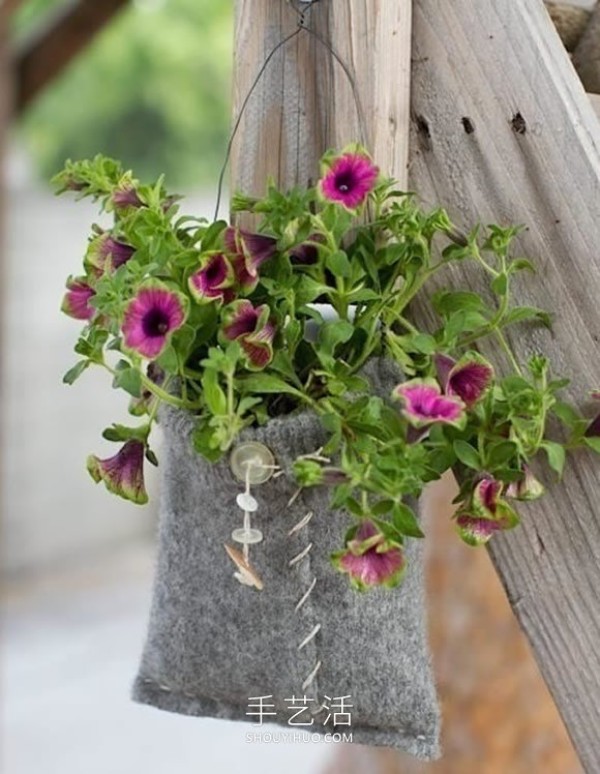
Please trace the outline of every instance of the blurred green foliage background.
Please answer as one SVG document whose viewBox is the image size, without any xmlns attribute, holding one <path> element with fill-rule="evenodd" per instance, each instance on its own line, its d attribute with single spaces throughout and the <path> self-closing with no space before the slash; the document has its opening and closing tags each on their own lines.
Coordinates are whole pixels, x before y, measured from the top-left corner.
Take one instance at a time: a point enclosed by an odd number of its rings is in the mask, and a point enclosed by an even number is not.
<svg viewBox="0 0 600 774">
<path fill-rule="evenodd" d="M 131 0 L 131 5 L 116 17 L 69 67 L 31 106 L 21 120 L 21 126 L 28 149 L 42 178 L 47 179 L 62 166 L 66 158 L 89 157 L 99 152 L 119 158 L 141 179 L 152 179 L 165 171 L 168 187 L 199 187 L 215 183 L 228 140 L 231 82 L 233 3 L 222 0 Z M 48 14 L 56 11 L 65 0 L 28 0 L 15 15 L 13 33 L 16 42 L 32 33 Z"/>
</svg>

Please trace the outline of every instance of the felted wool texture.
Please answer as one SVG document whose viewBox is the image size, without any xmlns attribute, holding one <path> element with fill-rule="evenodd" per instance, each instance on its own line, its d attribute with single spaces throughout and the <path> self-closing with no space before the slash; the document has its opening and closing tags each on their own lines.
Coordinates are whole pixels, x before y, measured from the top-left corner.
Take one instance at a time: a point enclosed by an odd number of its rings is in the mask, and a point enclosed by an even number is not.
<svg viewBox="0 0 600 774">
<path fill-rule="evenodd" d="M 242 526 L 243 514 L 234 499 L 244 486 L 232 474 L 228 459 L 210 465 L 193 450 L 190 437 L 194 424 L 192 415 L 168 408 L 160 418 L 164 433 L 158 561 L 147 639 L 133 691 L 134 700 L 173 712 L 253 722 L 250 697 L 267 696 L 275 714 L 262 720 L 284 724 L 289 732 L 350 733 L 354 743 L 397 747 L 423 759 L 438 758 L 440 721 L 426 634 L 422 542 L 417 540 L 406 541 L 408 567 L 402 584 L 393 590 L 379 588 L 362 594 L 351 589 L 346 577 L 331 567 L 330 554 L 341 547 L 350 521 L 346 513 L 328 509 L 330 490 L 320 487 L 305 489 L 289 508 L 287 503 L 296 489 L 291 467 L 298 455 L 315 452 L 327 438 L 317 417 L 309 412 L 270 420 L 264 427 L 245 430 L 240 439 L 265 443 L 285 473 L 251 489 L 260 506 L 252 516 L 252 526 L 263 531 L 264 541 L 250 547 L 250 562 L 265 583 L 262 591 L 241 585 L 233 576 L 235 569 L 222 544 L 236 545 L 231 538 L 232 529 Z M 388 361 L 376 360 L 366 370 L 376 391 L 387 396 L 399 380 L 397 371 Z M 324 704 L 332 706 L 344 695 L 353 724 L 334 727 L 325 710 L 315 711 Z M 289 535 L 291 529 L 311 510 L 314 514 L 308 524 Z M 312 542 L 312 549 L 291 568 L 289 562 Z M 298 647 L 318 623 L 322 628 L 303 648 Z M 314 588 L 298 611 L 294 609 L 316 577 Z M 321 666 L 307 688 L 301 686 L 319 662 Z M 289 724 L 292 714 L 303 705 L 315 712 L 304 711 Z"/>
</svg>

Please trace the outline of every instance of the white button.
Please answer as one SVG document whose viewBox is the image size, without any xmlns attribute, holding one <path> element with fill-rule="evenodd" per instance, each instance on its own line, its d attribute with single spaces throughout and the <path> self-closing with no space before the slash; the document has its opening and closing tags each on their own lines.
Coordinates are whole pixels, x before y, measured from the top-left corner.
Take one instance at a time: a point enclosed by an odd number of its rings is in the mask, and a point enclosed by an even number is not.
<svg viewBox="0 0 600 774">
<path fill-rule="evenodd" d="M 261 531 L 256 529 L 248 529 L 240 528 L 234 530 L 231 535 L 233 540 L 239 543 L 248 545 L 258 543 L 263 540 L 263 535 Z"/>
<path fill-rule="evenodd" d="M 237 495 L 236 500 L 237 505 L 243 510 L 247 512 L 256 512 L 258 509 L 258 503 L 255 498 L 251 495 L 244 492 Z"/>
<path fill-rule="evenodd" d="M 252 485 L 260 484 L 265 482 L 271 478 L 275 464 L 274 456 L 270 450 L 262 444 L 257 442 L 244 442 L 236 446 L 232 452 L 230 459 L 231 469 L 236 478 L 244 482 L 248 481 Z"/>
</svg>

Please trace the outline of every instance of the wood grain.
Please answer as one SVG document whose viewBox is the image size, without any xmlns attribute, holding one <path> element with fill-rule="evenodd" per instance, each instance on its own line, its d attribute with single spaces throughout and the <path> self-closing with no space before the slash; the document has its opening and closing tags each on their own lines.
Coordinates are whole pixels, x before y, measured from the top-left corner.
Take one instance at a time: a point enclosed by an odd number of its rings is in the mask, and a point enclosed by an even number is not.
<svg viewBox="0 0 600 774">
<path fill-rule="evenodd" d="M 305 185 L 318 174 L 317 160 L 328 147 L 340 147 L 361 137 L 360 124 L 351 86 L 343 70 L 320 41 L 303 31 L 275 55 L 247 106 L 233 150 L 232 177 L 234 188 L 241 188 L 248 193 L 263 194 L 268 176 L 272 176 L 282 186 Z M 355 0 L 351 3 L 318 2 L 307 14 L 307 21 L 353 71 L 366 125 L 366 142 L 380 163 L 397 170 L 401 180 L 405 180 L 408 152 L 411 4 L 408 0 L 384 3 Z M 297 29 L 298 19 L 289 2 L 278 0 L 237 0 L 236 9 L 234 116 L 238 113 L 255 77 L 268 54 L 277 43 Z"/>
<path fill-rule="evenodd" d="M 465 228 L 477 221 L 527 224 L 517 251 L 530 256 L 540 269 L 535 278 L 519 282 L 517 300 L 550 308 L 556 316 L 554 334 L 522 329 L 514 343 L 522 356 L 543 348 L 551 357 L 558 373 L 574 379 L 568 395 L 581 404 L 600 380 L 600 308 L 598 301 L 600 290 L 600 124 L 540 1 L 482 0 L 476 4 L 463 0 L 441 5 L 434 0 L 419 0 L 415 3 L 413 49 L 413 136 L 410 181 L 426 200 L 447 206 L 455 220 Z M 528 636 L 537 659 L 587 771 L 600 771 L 598 728 L 600 724 L 600 612 L 595 601 L 600 579 L 600 487 L 598 459 L 584 452 L 569 463 L 562 485 L 552 485 L 546 499 L 522 509 L 523 527 L 493 540 L 491 553 L 517 617 Z M 474 268 L 465 265 L 443 280 L 447 284 L 476 284 Z M 466 134 L 461 120 L 468 116 L 476 131 Z"/>
</svg>

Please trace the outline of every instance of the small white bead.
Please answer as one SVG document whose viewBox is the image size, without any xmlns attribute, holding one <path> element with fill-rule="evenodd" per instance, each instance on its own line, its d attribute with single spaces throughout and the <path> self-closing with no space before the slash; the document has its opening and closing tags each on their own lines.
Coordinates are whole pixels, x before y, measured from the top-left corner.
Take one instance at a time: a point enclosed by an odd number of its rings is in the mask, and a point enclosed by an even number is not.
<svg viewBox="0 0 600 774">
<path fill-rule="evenodd" d="M 249 512 L 256 512 L 258 509 L 258 503 L 255 498 L 251 495 L 245 492 L 238 494 L 236 498 L 236 502 L 239 507 L 243 510 Z"/>
<path fill-rule="evenodd" d="M 234 530 L 231 535 L 233 540 L 239 543 L 249 545 L 261 542 L 263 539 L 263 535 L 261 531 L 256 529 L 248 529 L 240 528 Z"/>
</svg>

